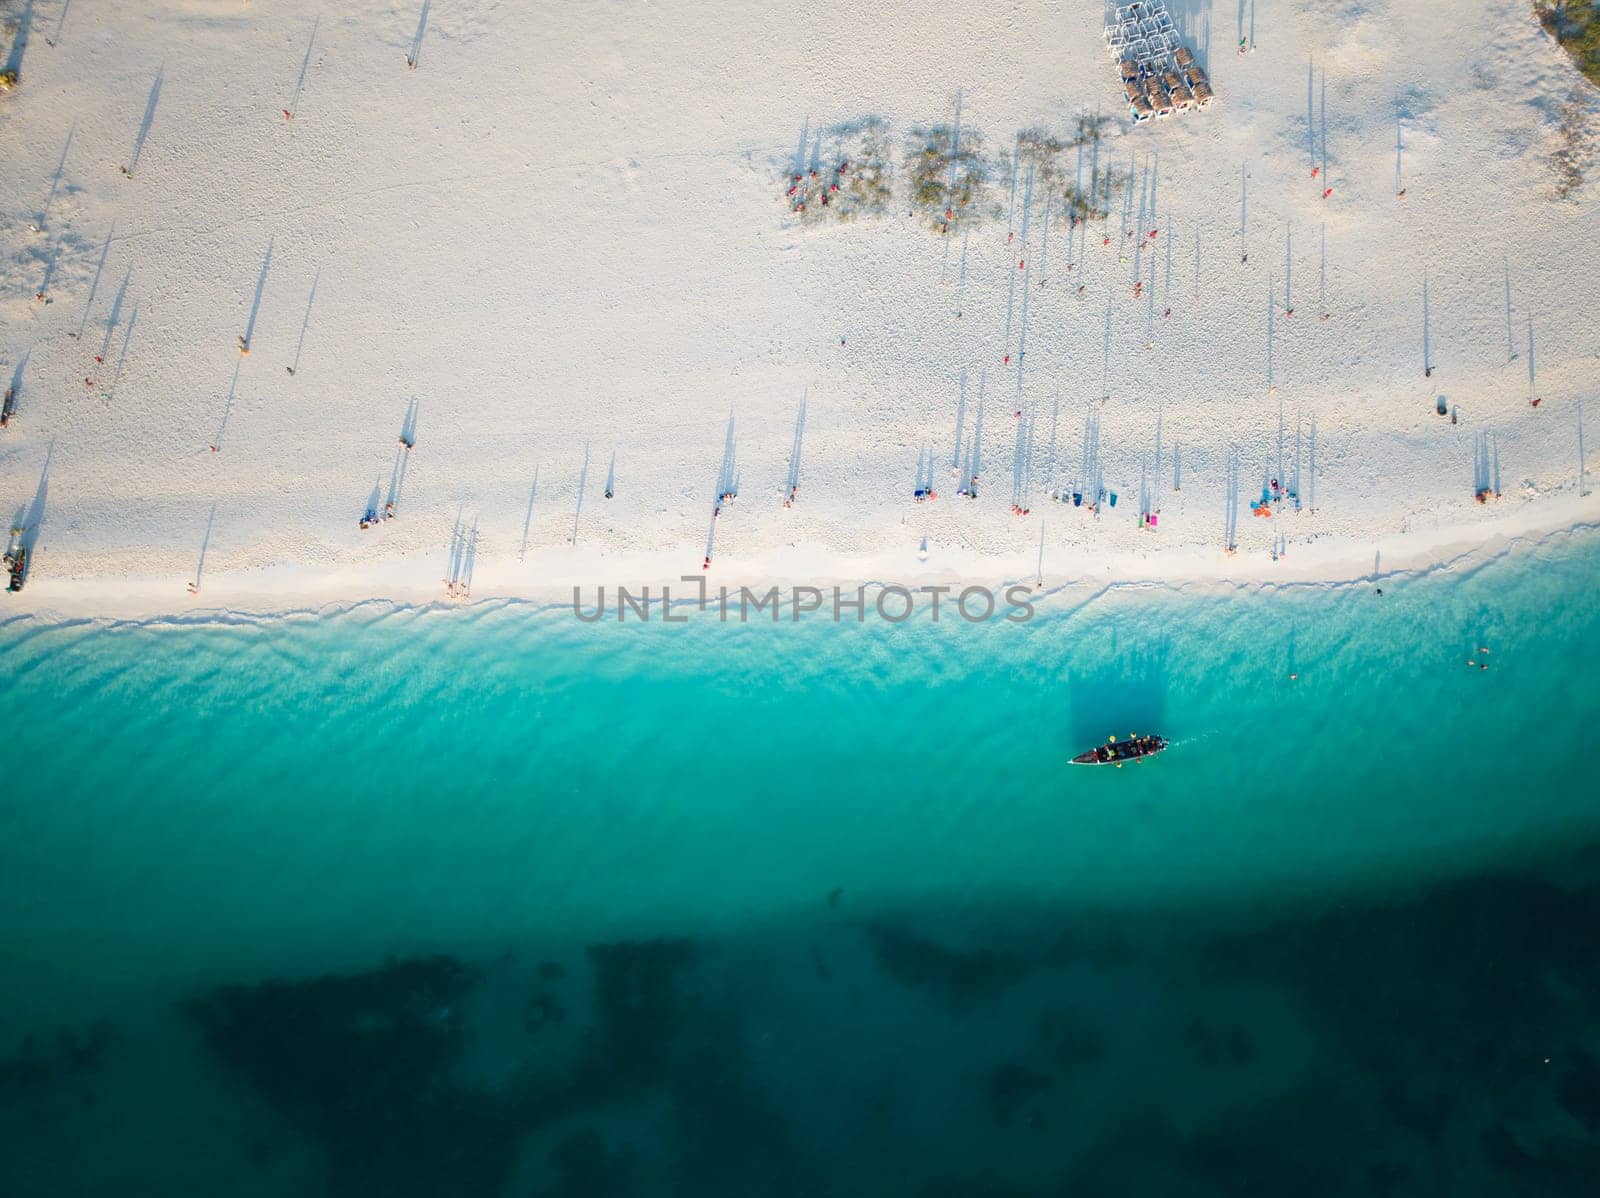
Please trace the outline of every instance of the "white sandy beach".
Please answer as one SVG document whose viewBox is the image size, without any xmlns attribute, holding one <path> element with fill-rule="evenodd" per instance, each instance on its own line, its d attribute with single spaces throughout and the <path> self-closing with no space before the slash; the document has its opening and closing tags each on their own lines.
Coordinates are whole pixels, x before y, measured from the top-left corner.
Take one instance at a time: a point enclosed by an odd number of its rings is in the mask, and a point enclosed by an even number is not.
<svg viewBox="0 0 1600 1198">
<path fill-rule="evenodd" d="M 1173 0 L 1218 93 L 1211 108 L 1132 128 L 1101 35 L 1101 5 L 737 5 L 715 0 L 566 7 L 452 0 L 407 3 L 5 1 L 22 85 L 0 99 L 0 373 L 19 382 L 16 418 L 0 435 L 0 508 L 35 527 L 29 581 L 0 611 L 114 615 L 286 608 L 370 598 L 443 599 L 453 529 L 477 527 L 471 597 L 569 595 L 573 584 L 653 584 L 701 572 L 732 412 L 738 497 L 715 524 L 712 584 L 1032 578 L 1042 554 L 1044 581 L 1347 579 L 1439 561 L 1600 519 L 1600 496 L 1579 494 L 1579 405 L 1596 393 L 1600 275 L 1593 182 L 1558 197 L 1552 154 L 1567 141 L 1581 170 L 1600 99 L 1519 0 L 1431 5 L 1260 0 L 1253 54 L 1235 53 L 1242 10 Z M 985 135 L 1001 214 L 961 237 L 941 238 L 897 196 L 882 217 L 802 226 L 783 197 L 800 134 L 877 116 L 887 122 L 898 174 L 909 130 L 951 122 L 959 90 L 962 125 Z M 1068 270 L 1069 223 L 1012 203 L 1005 159 L 1020 128 L 1042 125 L 1064 135 L 1096 107 L 1113 118 L 1100 153 L 1138 182 L 1154 172 L 1154 304 L 1134 294 L 1117 205 Z M 1097 516 L 1047 497 L 1077 479 L 1087 412 L 1098 415 L 1104 477 L 1121 501 Z M 963 371 L 968 448 L 984 379 L 980 499 L 959 498 L 951 472 Z M 1278 468 L 1281 412 L 1286 464 L 1300 457 L 1301 501 L 1255 519 L 1247 506 Z M 372 492 L 388 495 L 410 402 L 418 424 L 392 521 L 357 527 Z M 1486 432 L 1498 456 L 1501 498 L 1475 502 L 1474 451 Z M 1223 552 L 1227 462 L 1238 452 L 1238 553 Z M 806 402 L 797 502 L 783 507 L 801 398 Z M 925 450 L 939 499 L 912 502 Z M 1138 521 L 1142 467 L 1160 527 Z M 1321 141 L 1325 76 L 1327 180 L 1310 175 Z M 1395 196 L 1397 100 L 1406 195 Z M 1529 322 L 1540 406 L 1529 406 Z M 1432 378 L 1424 377 L 1424 272 Z M 1018 474 L 1030 515 L 1009 510 Z M 1034 430 L 1018 464 L 1019 423 Z"/>
</svg>

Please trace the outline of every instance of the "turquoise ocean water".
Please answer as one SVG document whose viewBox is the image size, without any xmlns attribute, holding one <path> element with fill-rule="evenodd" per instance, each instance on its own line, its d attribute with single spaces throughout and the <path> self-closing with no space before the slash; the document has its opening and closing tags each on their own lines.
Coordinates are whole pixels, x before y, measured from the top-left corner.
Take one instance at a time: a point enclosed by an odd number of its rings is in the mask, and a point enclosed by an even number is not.
<svg viewBox="0 0 1600 1198">
<path fill-rule="evenodd" d="M 1593 962 L 1600 883 L 1600 789 L 1592 758 L 1600 716 L 1600 534 L 1583 531 L 1429 574 L 1334 587 L 1065 589 L 1025 625 L 960 623 L 595 625 L 517 603 L 418 611 L 373 604 L 335 614 L 200 623 L 0 624 L 9 749 L 0 817 L 0 1153 L 10 1194 L 881 1194 L 1580 1193 L 1600 1172 L 1600 971 Z M 1066 767 L 1083 747 L 1128 732 L 1162 731 L 1174 744 L 1160 759 L 1119 770 Z"/>
</svg>

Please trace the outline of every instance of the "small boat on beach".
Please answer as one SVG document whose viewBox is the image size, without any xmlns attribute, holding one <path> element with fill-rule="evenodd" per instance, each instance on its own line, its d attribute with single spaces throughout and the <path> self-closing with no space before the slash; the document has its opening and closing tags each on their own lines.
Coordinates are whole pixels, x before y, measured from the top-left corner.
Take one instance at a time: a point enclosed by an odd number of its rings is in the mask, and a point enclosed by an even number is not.
<svg viewBox="0 0 1600 1198">
<path fill-rule="evenodd" d="M 1106 744 L 1087 751 L 1073 758 L 1071 764 L 1094 765 L 1113 764 L 1119 766 L 1128 761 L 1136 761 L 1155 754 L 1167 748 L 1169 743 L 1166 739 L 1156 735 L 1145 735 L 1134 734 L 1130 738 L 1120 741 L 1114 736 Z"/>
<path fill-rule="evenodd" d="M 20 544 L 5 554 L 3 563 L 9 578 L 6 590 L 13 593 L 20 592 L 26 579 L 27 569 L 27 547 Z"/>
</svg>

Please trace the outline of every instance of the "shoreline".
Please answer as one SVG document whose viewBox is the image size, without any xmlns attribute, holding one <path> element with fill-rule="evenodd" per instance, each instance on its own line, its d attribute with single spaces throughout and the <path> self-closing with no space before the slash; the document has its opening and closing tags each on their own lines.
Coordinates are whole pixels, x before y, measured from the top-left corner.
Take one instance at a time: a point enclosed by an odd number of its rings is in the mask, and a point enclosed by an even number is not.
<svg viewBox="0 0 1600 1198">
<path fill-rule="evenodd" d="M 1045 545 L 1042 587 L 1035 566 L 972 551 L 944 550 L 937 561 L 919 561 L 914 553 L 854 558 L 799 544 L 706 572 L 673 572 L 682 552 L 583 553 L 571 555 L 532 586 L 512 586 L 509 575 L 526 572 L 530 563 L 484 562 L 478 569 L 469 599 L 444 595 L 441 584 L 415 585 L 416 562 L 401 558 L 363 564 L 362 569 L 329 573 L 281 567 L 255 568 L 210 576 L 200 595 L 182 595 L 170 577 L 40 579 L 12 600 L 0 618 L 0 629 L 31 619 L 47 624 L 222 624 L 337 615 L 380 604 L 398 612 L 483 610 L 491 606 L 528 605 L 538 610 L 571 608 L 576 593 L 586 611 L 592 612 L 597 588 L 606 588 L 607 623 L 617 620 L 617 588 L 648 598 L 651 622 L 658 622 L 663 586 L 671 595 L 674 610 L 697 603 L 702 579 L 713 602 L 701 609 L 714 618 L 715 598 L 724 587 L 731 598 L 744 588 L 761 597 L 774 587 L 780 594 L 779 622 L 789 622 L 795 588 L 864 590 L 949 588 L 952 595 L 969 585 L 994 589 L 1002 616 L 1006 587 L 1022 587 L 1044 615 L 1063 597 L 1154 587 L 1224 593 L 1246 589 L 1353 586 L 1482 566 L 1509 554 L 1600 530 L 1600 498 L 1592 494 L 1533 506 L 1483 526 L 1452 526 L 1384 537 L 1365 544 L 1334 537 L 1299 543 L 1279 561 L 1260 551 L 1225 557 L 1216 546 L 1180 545 L 1141 552 L 1090 553 L 1078 545 Z M 801 620 L 828 620 L 829 599 L 817 610 Z M 912 621 L 924 619 L 925 606 L 919 597 Z M 749 624 L 771 619 L 754 609 Z M 868 599 L 868 623 L 876 616 Z M 626 622 L 640 622 L 630 609 Z"/>
</svg>

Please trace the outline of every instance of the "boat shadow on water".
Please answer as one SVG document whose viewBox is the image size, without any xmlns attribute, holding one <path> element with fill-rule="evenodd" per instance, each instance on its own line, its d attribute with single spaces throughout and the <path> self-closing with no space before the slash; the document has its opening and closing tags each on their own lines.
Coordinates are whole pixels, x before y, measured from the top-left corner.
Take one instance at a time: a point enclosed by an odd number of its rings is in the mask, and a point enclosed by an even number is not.
<svg viewBox="0 0 1600 1198">
<path fill-rule="evenodd" d="M 1073 753 L 1106 742 L 1110 736 L 1125 737 L 1133 733 L 1169 735 L 1163 724 L 1168 683 L 1168 661 L 1171 645 L 1168 636 L 1123 639 L 1113 627 L 1108 652 L 1095 653 L 1087 647 L 1079 651 L 1067 672 L 1070 735 Z"/>
</svg>

